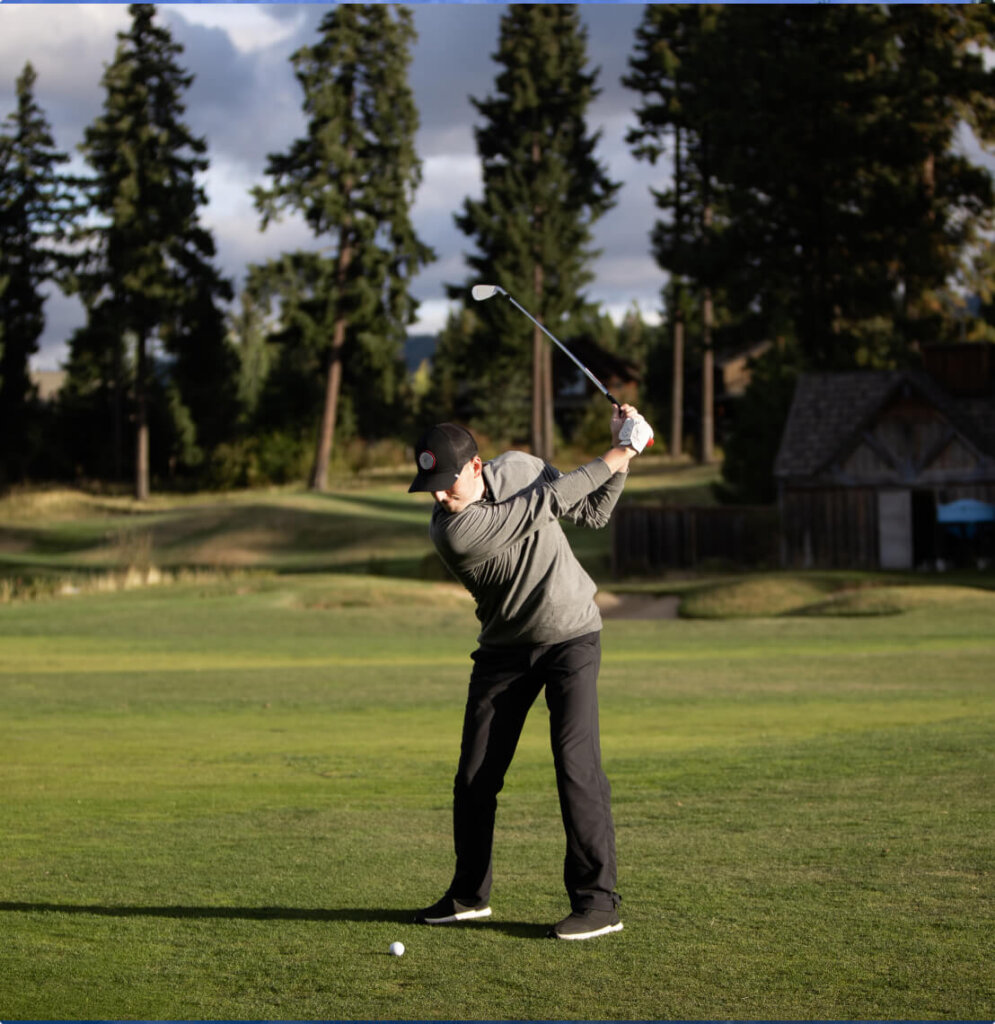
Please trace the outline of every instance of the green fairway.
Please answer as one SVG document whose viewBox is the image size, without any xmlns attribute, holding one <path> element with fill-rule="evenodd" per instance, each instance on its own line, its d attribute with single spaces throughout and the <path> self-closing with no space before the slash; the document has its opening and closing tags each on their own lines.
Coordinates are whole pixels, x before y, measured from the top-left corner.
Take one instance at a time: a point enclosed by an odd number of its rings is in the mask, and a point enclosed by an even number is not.
<svg viewBox="0 0 995 1024">
<path fill-rule="evenodd" d="M 607 622 L 601 691 L 603 747 L 614 796 L 625 931 L 588 944 L 545 940 L 545 927 L 567 911 L 560 879 L 563 842 L 541 702 L 534 711 L 499 806 L 493 919 L 466 927 L 427 930 L 409 923 L 411 910 L 440 896 L 451 872 L 450 791 L 475 622 L 471 603 L 451 584 L 353 575 L 256 576 L 0 605 L 0 929 L 0 1018 L 437 1018 L 988 1018 L 995 1000 L 991 804 L 993 778 L 995 595 L 951 587 L 880 614 Z M 387 955 L 392 939 L 405 942 L 405 957 Z"/>
<path fill-rule="evenodd" d="M 251 569 L 284 572 L 334 571 L 430 579 L 441 575 L 426 532 L 431 497 L 406 493 L 411 474 L 407 468 L 394 473 L 342 481 L 333 492 L 318 494 L 291 487 L 220 494 L 158 495 L 141 504 L 130 497 L 97 495 L 69 489 L 28 489 L 0 498 L 0 599 L 57 588 L 67 581 L 77 586 L 91 577 L 130 570 L 135 574 Z M 718 468 L 664 463 L 660 458 L 638 462 L 626 487 L 626 500 L 666 500 L 671 503 L 710 502 L 710 487 L 718 478 Z M 589 571 L 597 577 L 606 576 L 610 562 L 610 530 L 570 530 L 573 543 Z M 591 456 L 572 452 L 567 458 L 577 464 Z"/>
</svg>

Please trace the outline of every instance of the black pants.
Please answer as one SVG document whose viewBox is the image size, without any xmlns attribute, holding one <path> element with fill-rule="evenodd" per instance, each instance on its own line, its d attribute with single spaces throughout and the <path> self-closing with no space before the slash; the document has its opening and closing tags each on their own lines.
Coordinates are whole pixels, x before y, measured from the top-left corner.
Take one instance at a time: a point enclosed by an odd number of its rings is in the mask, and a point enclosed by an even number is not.
<svg viewBox="0 0 995 1024">
<path fill-rule="evenodd" d="M 530 708 L 543 688 L 550 715 L 550 733 L 562 817 L 566 835 L 564 881 L 573 909 L 609 909 L 617 904 L 615 840 L 610 804 L 610 786 L 601 766 L 597 692 L 597 680 L 601 659 L 600 636 L 598 632 L 549 646 L 510 648 L 480 648 L 475 652 L 464 720 L 460 761 L 455 781 L 453 810 L 456 871 L 447 894 L 467 904 L 489 899 L 492 880 L 492 851 L 497 799 Z"/>
</svg>

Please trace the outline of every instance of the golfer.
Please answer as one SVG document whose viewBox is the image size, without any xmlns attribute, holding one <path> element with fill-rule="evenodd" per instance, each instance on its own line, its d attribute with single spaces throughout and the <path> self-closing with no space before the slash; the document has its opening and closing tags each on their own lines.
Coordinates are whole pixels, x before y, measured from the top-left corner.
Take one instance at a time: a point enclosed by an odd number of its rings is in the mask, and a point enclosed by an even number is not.
<svg viewBox="0 0 995 1024">
<path fill-rule="evenodd" d="M 424 433 L 414 449 L 418 472 L 408 491 L 432 493 L 435 500 L 429 534 L 443 562 L 473 595 L 481 628 L 468 690 L 453 805 L 455 872 L 444 898 L 415 914 L 416 923 L 435 925 L 485 918 L 491 914 L 492 850 L 497 800 L 528 712 L 541 690 L 545 690 L 559 799 L 566 836 L 564 879 L 572 912 L 552 928 L 549 935 L 565 940 L 584 940 L 621 930 L 610 787 L 601 765 L 597 696 L 601 619 L 594 600 L 595 584 L 577 561 L 558 522 L 562 518 L 587 527 L 604 528 L 621 493 L 635 449 L 618 441 L 626 419 L 642 420 L 633 406 L 614 406 L 611 422 L 612 447 L 597 459 L 565 475 L 533 455 L 511 450 L 484 464 L 472 435 L 460 426 L 443 422 Z"/>
</svg>

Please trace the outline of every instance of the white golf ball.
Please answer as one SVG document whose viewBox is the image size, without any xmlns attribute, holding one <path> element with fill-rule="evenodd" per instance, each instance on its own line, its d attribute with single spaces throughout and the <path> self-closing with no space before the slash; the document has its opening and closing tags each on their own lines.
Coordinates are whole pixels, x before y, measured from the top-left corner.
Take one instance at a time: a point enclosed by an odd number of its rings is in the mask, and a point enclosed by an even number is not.
<svg viewBox="0 0 995 1024">
<path fill-rule="evenodd" d="M 405 951 L 405 947 L 403 943 L 398 941 L 393 941 L 389 947 L 389 952 L 391 955 L 399 957 L 403 955 Z"/>
</svg>

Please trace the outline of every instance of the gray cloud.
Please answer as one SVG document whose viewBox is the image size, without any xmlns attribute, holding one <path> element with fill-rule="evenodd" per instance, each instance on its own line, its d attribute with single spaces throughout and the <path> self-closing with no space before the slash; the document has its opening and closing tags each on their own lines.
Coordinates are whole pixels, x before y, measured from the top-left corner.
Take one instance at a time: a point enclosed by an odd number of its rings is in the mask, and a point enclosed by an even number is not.
<svg viewBox="0 0 995 1024">
<path fill-rule="evenodd" d="M 179 62 L 196 77 L 185 98 L 187 123 L 208 142 L 211 169 L 205 184 L 211 201 L 202 218 L 215 234 L 220 268 L 239 285 L 247 265 L 288 248 L 314 244 L 302 224 L 290 221 L 261 235 L 247 189 L 263 182 L 267 154 L 283 149 L 304 130 L 300 90 L 288 58 L 298 47 L 313 42 L 328 5 L 257 5 L 250 13 L 240 4 L 206 7 L 161 5 L 160 17 L 184 49 Z M 412 213 L 418 233 L 438 251 L 439 261 L 422 271 L 412 287 L 424 310 L 439 315 L 445 295 L 444 285 L 465 278 L 464 252 L 472 244 L 452 222 L 466 195 L 479 193 L 479 173 L 473 136 L 475 112 L 468 97 L 482 98 L 493 91 L 497 65 L 493 62 L 503 4 L 416 4 L 412 8 L 418 38 L 412 53 L 411 82 L 419 109 L 418 147 L 425 178 Z M 649 255 L 648 233 L 654 214 L 648 187 L 661 173 L 633 160 L 623 139 L 637 98 L 621 85 L 643 7 L 635 4 L 583 4 L 580 15 L 588 28 L 590 66 L 599 68 L 599 96 L 589 109 L 588 125 L 603 132 L 597 155 L 623 185 L 617 206 L 596 224 L 594 244 L 602 249 L 588 297 L 620 310 L 636 299 L 645 313 L 657 309 L 662 278 Z M 32 59 L 39 73 L 37 96 L 53 127 L 59 147 L 72 151 L 101 109 L 103 66 L 114 58 L 116 32 L 128 24 L 126 7 L 95 5 L 59 7 L 58 27 L 52 29 L 51 7 L 0 7 L 0 105 L 0 117 L 14 108 L 13 82 L 25 59 Z M 38 365 L 55 366 L 63 354 L 65 339 L 82 318 L 77 302 L 54 295 L 47 304 L 48 324 Z"/>
<path fill-rule="evenodd" d="M 433 151 L 434 140 L 446 141 L 456 124 L 463 129 L 464 143 L 473 149 L 471 126 L 475 112 L 470 103 L 470 96 L 482 97 L 491 87 L 496 67 L 490 56 L 497 44 L 499 19 L 504 7 L 493 5 L 424 4 L 413 8 L 415 27 L 419 37 L 413 48 L 410 81 L 418 103 L 421 127 L 421 141 L 427 155 Z"/>
<path fill-rule="evenodd" d="M 103 96 L 101 81 L 105 63 L 112 60 L 117 43 L 116 31 L 125 27 L 128 16 L 125 9 L 84 10 L 80 15 L 71 7 L 64 16 L 53 18 L 52 8 L 22 6 L 0 7 L 0 112 L 4 117 L 16 107 L 15 81 L 26 62 L 31 62 L 38 76 L 35 88 L 36 98 L 44 110 L 59 148 L 71 153 L 82 139 L 83 130 L 99 113 Z"/>
<path fill-rule="evenodd" d="M 184 97 L 188 120 L 198 133 L 207 137 L 212 150 L 236 154 L 251 150 L 260 135 L 272 130 L 272 117 L 260 116 L 260 106 L 265 103 L 266 94 L 257 79 L 256 60 L 238 52 L 227 33 L 219 28 L 190 24 L 167 8 L 163 16 L 173 36 L 184 48 L 177 62 L 194 74 L 193 84 Z"/>
<path fill-rule="evenodd" d="M 588 112 L 589 127 L 602 132 L 598 154 L 611 176 L 623 183 L 617 205 L 595 225 L 594 245 L 602 251 L 595 265 L 596 280 L 589 289 L 589 297 L 619 311 L 637 300 L 645 314 L 658 310 L 661 275 L 649 253 L 648 231 L 653 215 L 649 184 L 659 183 L 661 172 L 634 161 L 624 140 L 626 130 L 634 121 L 635 94 L 621 86 L 644 7 L 636 4 L 582 4 L 581 17 L 588 30 L 588 53 L 591 67 L 600 69 L 597 82 L 600 92 Z M 438 154 L 462 154 L 475 163 L 476 155 L 472 130 L 476 113 L 468 97 L 483 98 L 492 93 L 498 66 L 493 60 L 503 6 L 475 7 L 427 4 L 413 8 L 419 38 L 414 50 L 411 80 L 420 109 L 419 152 L 426 161 L 426 187 L 443 194 L 446 184 L 433 178 L 431 156 Z M 455 174 L 449 191 L 450 210 L 435 210 L 423 220 L 416 207 L 416 227 L 446 259 L 423 270 L 413 289 L 419 298 L 430 301 L 444 295 L 444 284 L 461 281 L 467 272 L 461 255 L 472 243 L 453 225 L 453 214 L 461 205 L 463 196 L 479 188 L 479 173 L 468 191 L 465 175 Z"/>
</svg>

